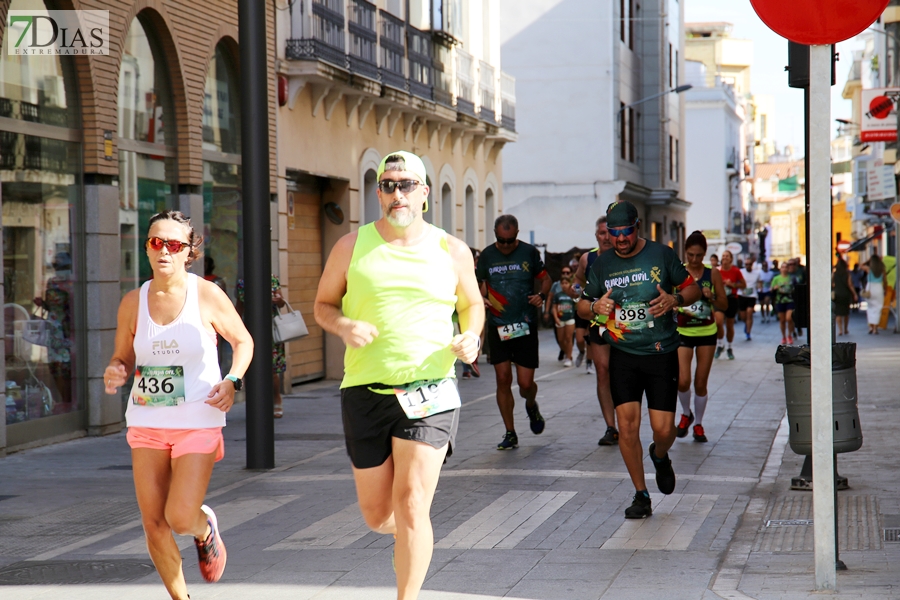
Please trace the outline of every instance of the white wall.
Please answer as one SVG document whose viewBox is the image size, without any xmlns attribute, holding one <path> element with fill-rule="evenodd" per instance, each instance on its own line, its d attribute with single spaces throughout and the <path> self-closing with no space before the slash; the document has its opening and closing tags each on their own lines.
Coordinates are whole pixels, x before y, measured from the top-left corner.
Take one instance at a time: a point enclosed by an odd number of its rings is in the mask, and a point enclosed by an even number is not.
<svg viewBox="0 0 900 600">
<path fill-rule="evenodd" d="M 720 229 L 724 236 L 729 224 L 729 185 L 726 163 L 733 147 L 739 146 L 741 121 L 736 110 L 733 96 L 722 87 L 712 88 L 695 88 L 685 93 L 685 199 L 693 204 L 687 214 L 686 228 L 688 232 L 695 230 Z"/>
</svg>

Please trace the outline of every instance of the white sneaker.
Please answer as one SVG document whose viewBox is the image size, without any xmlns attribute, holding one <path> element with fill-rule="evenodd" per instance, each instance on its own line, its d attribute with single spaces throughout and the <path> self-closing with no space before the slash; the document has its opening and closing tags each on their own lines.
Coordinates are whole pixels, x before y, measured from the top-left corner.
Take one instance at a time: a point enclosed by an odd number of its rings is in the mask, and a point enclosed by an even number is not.
<svg viewBox="0 0 900 600">
<path fill-rule="evenodd" d="M 573 365 L 573 361 L 570 359 L 566 359 L 563 364 L 564 367 L 570 367 Z"/>
<path fill-rule="evenodd" d="M 586 371 L 587 374 L 595 374 L 595 372 L 594 367 L 592 362 L 588 362 L 587 364 Z"/>
<path fill-rule="evenodd" d="M 585 356 L 585 352 L 584 351 L 580 351 L 576 358 L 575 365 L 576 367 L 580 367 L 583 361 Z"/>
</svg>

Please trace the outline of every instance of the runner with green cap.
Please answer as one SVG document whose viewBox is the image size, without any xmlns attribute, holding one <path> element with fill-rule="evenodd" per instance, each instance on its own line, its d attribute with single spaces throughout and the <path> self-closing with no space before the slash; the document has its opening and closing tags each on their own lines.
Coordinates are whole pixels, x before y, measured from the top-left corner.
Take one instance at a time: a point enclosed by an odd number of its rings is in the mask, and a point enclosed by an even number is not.
<svg viewBox="0 0 900 600">
<path fill-rule="evenodd" d="M 663 494 L 672 494 L 677 481 L 667 452 L 675 440 L 674 418 L 677 404 L 679 366 L 677 351 L 680 341 L 676 323 L 669 311 L 691 304 L 701 297 L 700 290 L 673 249 L 638 236 L 640 221 L 636 207 L 627 201 L 612 203 L 607 210 L 607 229 L 613 241 L 614 252 L 605 252 L 595 259 L 587 276 L 587 283 L 578 305 L 578 311 L 583 318 L 595 319 L 600 314 L 608 317 L 602 336 L 610 345 L 611 392 L 619 428 L 619 447 L 636 491 L 632 505 L 625 510 L 625 518 L 645 518 L 653 514 L 644 474 L 643 451 L 639 435 L 642 397 L 647 394 L 649 415 L 654 441 L 650 445 L 649 454 L 656 471 L 657 486 Z"/>
<path fill-rule="evenodd" d="M 428 194 L 425 169 L 420 157 L 402 151 L 389 153 L 378 168 L 378 195 L 383 217 L 341 238 L 331 252 L 321 278 L 315 302 L 315 318 L 325 331 L 339 336 L 346 346 L 341 402 L 346 447 L 350 457 L 362 516 L 373 531 L 395 535 L 395 568 L 399 600 L 417 598 L 431 560 L 433 545 L 430 509 L 444 459 L 452 451 L 459 419 L 460 399 L 455 380 L 455 360 L 471 363 L 477 358 L 484 321 L 484 306 L 475 277 L 473 255 L 465 243 L 423 220 Z M 453 312 L 457 313 L 461 334 L 454 335 Z"/>
</svg>

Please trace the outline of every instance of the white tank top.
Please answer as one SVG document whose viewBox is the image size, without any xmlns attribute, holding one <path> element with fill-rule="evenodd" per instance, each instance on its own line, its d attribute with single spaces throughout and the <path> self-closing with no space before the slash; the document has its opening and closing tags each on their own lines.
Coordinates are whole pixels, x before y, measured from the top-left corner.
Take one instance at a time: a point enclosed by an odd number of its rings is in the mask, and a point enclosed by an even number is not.
<svg viewBox="0 0 900 600">
<path fill-rule="evenodd" d="M 149 280 L 141 286 L 137 325 L 133 345 L 136 361 L 135 379 L 125 415 L 128 426 L 170 429 L 187 429 L 221 427 L 225 425 L 225 413 L 205 403 L 212 386 L 221 381 L 215 338 L 203 325 L 200 313 L 197 275 L 188 273 L 186 301 L 178 317 L 171 323 L 164 326 L 154 323 L 149 314 L 148 305 Z"/>
</svg>

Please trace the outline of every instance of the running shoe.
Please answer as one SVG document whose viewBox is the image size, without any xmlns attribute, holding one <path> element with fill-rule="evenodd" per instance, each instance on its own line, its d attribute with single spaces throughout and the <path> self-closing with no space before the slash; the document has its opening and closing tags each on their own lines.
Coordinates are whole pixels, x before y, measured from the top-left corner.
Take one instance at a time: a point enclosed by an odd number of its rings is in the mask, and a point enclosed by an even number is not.
<svg viewBox="0 0 900 600">
<path fill-rule="evenodd" d="M 751 335 L 750 333 L 746 333 L 746 341 L 752 341 Z"/>
<path fill-rule="evenodd" d="M 790 336 L 787 339 L 787 343 L 788 345 L 792 345 L 794 342 L 794 338 Z"/>
<path fill-rule="evenodd" d="M 787 338 L 786 337 L 782 337 L 781 344 L 784 345 L 788 344 Z"/>
<path fill-rule="evenodd" d="M 680 421 L 676 428 L 676 437 L 680 438 L 684 438 L 687 434 L 690 426 L 694 421 L 694 416 L 692 413 L 689 417 L 683 414 L 682 415 Z"/>
<path fill-rule="evenodd" d="M 694 441 L 704 443 L 708 441 L 703 426 L 700 424 L 696 424 L 693 429 L 693 435 Z"/>
<path fill-rule="evenodd" d="M 598 446 L 609 446 L 617 444 L 619 435 L 615 427 L 608 426 L 605 433 L 598 442 Z"/>
<path fill-rule="evenodd" d="M 477 362 L 477 357 L 476 360 L 472 362 L 469 366 L 471 370 L 471 375 L 475 377 L 475 378 L 479 378 L 480 376 L 480 371 Z"/>
<path fill-rule="evenodd" d="M 462 374 L 462 378 L 467 379 L 471 378 L 471 374 L 468 370 L 464 370 Z"/>
<path fill-rule="evenodd" d="M 507 431 L 504 436 L 503 440 L 497 445 L 497 450 L 509 450 L 517 448 L 518 444 L 518 440 L 516 432 Z"/>
<path fill-rule="evenodd" d="M 576 367 L 580 367 L 583 361 L 585 356 L 585 352 L 583 351 L 579 351 L 579 353 L 577 357 L 576 358 L 575 365 Z"/>
<path fill-rule="evenodd" d="M 198 564 L 201 574 L 205 581 L 212 583 L 219 581 L 224 571 L 227 558 L 227 552 L 219 533 L 216 516 L 212 509 L 202 504 L 201 509 L 207 516 L 210 532 L 205 540 L 193 539 L 198 553 Z"/>
<path fill-rule="evenodd" d="M 724 349 L 723 347 L 719 346 L 717 346 L 714 356 L 715 359 L 718 359 L 721 355 L 721 354 Z"/>
<path fill-rule="evenodd" d="M 649 495 L 645 492 L 636 492 L 633 499 L 631 506 L 625 509 L 625 519 L 643 519 L 652 515 L 652 503 Z"/>
<path fill-rule="evenodd" d="M 595 370 L 592 361 L 588 360 L 586 370 L 586 374 L 595 374 Z"/>
<path fill-rule="evenodd" d="M 731 348 L 728 348 L 726 352 L 728 360 L 734 360 L 735 357 Z"/>
<path fill-rule="evenodd" d="M 668 453 L 662 458 L 657 458 L 655 452 L 655 442 L 650 444 L 649 451 L 651 460 L 656 470 L 656 480 L 659 491 L 664 494 L 668 495 L 674 491 L 676 483 L 676 478 Z"/>
<path fill-rule="evenodd" d="M 565 352 L 562 350 L 560 350 L 558 357 L 558 361 L 563 361 L 565 357 Z"/>
<path fill-rule="evenodd" d="M 573 366 L 573 363 L 571 359 L 566 359 L 563 364 L 563 366 L 568 368 Z"/>
<path fill-rule="evenodd" d="M 530 428 L 533 433 L 537 435 L 543 433 L 545 425 L 545 420 L 540 414 L 538 405 L 535 401 L 533 408 L 529 408 L 526 403 L 526 410 L 530 423 Z"/>
</svg>

